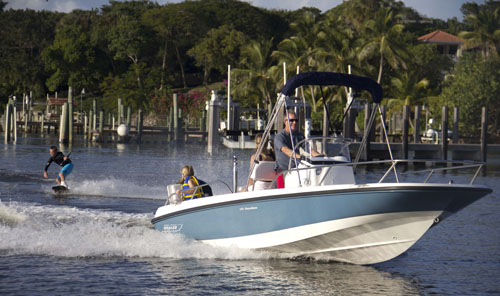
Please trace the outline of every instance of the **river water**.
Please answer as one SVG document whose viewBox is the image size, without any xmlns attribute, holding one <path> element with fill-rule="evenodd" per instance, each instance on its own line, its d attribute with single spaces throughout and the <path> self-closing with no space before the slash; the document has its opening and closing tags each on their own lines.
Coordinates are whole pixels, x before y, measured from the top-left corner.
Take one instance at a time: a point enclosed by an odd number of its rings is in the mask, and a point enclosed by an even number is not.
<svg viewBox="0 0 500 296">
<path fill-rule="evenodd" d="M 65 153 L 70 151 L 75 167 L 69 179 L 71 194 L 63 198 L 54 197 L 51 190 L 58 169 L 56 164 L 49 169 L 51 180 L 42 179 L 43 168 L 49 156 L 48 147 L 58 141 L 53 138 L 20 138 L 16 144 L 0 144 L 0 295 L 77 295 L 81 294 L 116 295 L 214 295 L 218 294 L 257 295 L 305 295 L 356 294 L 409 295 L 434 294 L 445 295 L 500 294 L 500 207 L 498 193 L 500 189 L 500 156 L 490 155 L 487 173 L 477 179 L 476 183 L 490 186 L 494 192 L 433 228 L 406 253 L 390 261 L 370 266 L 361 266 L 283 257 L 267 253 L 229 248 L 215 248 L 179 235 L 162 233 L 154 230 L 150 222 L 154 211 L 165 202 L 166 185 L 177 182 L 182 165 L 193 164 L 197 176 L 208 182 L 218 180 L 232 184 L 232 155 L 239 158 L 239 184 L 246 183 L 250 151 L 221 148 L 213 155 L 208 154 L 204 145 L 195 143 L 158 145 L 88 144 L 80 143 L 71 147 L 60 147 Z M 363 172 L 357 177 L 366 178 L 374 176 L 375 172 Z M 213 190 L 220 193 L 228 190 L 218 184 Z M 451 175 L 437 175 L 437 179 L 447 180 Z"/>
</svg>

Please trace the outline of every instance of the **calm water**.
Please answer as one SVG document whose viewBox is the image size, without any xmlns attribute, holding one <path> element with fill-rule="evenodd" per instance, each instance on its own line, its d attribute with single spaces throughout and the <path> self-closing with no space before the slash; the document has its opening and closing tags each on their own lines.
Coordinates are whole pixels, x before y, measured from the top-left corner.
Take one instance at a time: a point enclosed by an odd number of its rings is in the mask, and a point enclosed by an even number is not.
<svg viewBox="0 0 500 296">
<path fill-rule="evenodd" d="M 216 248 L 176 235 L 153 231 L 150 221 L 156 208 L 164 203 L 166 185 L 177 181 L 182 165 L 193 164 L 197 176 L 207 181 L 221 180 L 232 184 L 232 156 L 236 155 L 240 161 L 239 183 L 245 183 L 250 152 L 221 148 L 212 157 L 201 144 L 171 145 L 77 145 L 62 150 L 71 152 L 75 168 L 69 180 L 73 194 L 63 199 L 56 199 L 50 191 L 55 179 L 47 180 L 42 178 L 43 167 L 48 157 L 48 146 L 56 143 L 55 139 L 22 139 L 15 145 L 0 144 L 0 295 L 40 295 L 109 294 L 160 295 L 177 294 L 196 295 L 229 294 L 272 295 L 378 294 L 387 295 L 439 294 L 441 295 L 500 294 L 500 205 L 498 195 L 500 191 L 500 156 L 491 155 L 487 175 L 479 178 L 476 183 L 489 185 L 495 192 L 473 204 L 431 230 L 405 254 L 388 262 L 372 266 L 358 266 L 328 262 L 316 262 L 277 257 L 267 253 L 225 248 Z M 465 171 L 457 175 L 438 175 L 436 180 L 444 181 L 465 177 Z M 358 174 L 359 179 L 374 177 L 374 172 Z M 50 170 L 52 179 L 56 176 L 57 169 L 54 164 Z M 220 192 L 228 189 L 216 185 L 213 191 Z"/>
</svg>

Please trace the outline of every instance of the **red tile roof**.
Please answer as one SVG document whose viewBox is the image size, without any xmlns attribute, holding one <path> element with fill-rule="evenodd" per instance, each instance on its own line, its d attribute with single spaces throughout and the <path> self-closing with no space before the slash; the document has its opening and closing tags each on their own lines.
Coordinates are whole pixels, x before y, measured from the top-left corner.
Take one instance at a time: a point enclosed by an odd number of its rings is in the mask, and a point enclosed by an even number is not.
<svg viewBox="0 0 500 296">
<path fill-rule="evenodd" d="M 57 98 L 49 97 L 48 100 L 48 104 L 51 105 L 63 105 L 68 102 L 68 99 L 66 98 Z M 73 105 L 76 105 L 76 100 L 73 100 Z"/>
<path fill-rule="evenodd" d="M 435 31 L 417 38 L 419 41 L 431 43 L 450 44 L 463 44 L 463 40 L 454 35 L 441 31 L 437 30 Z"/>
</svg>

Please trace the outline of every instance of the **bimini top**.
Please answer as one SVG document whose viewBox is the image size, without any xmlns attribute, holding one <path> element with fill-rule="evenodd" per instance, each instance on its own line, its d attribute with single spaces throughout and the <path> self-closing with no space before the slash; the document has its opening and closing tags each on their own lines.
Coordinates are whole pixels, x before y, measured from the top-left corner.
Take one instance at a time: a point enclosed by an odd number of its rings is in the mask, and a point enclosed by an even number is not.
<svg viewBox="0 0 500 296">
<path fill-rule="evenodd" d="M 383 92 L 381 86 L 375 81 L 367 77 L 331 72 L 305 72 L 296 75 L 289 80 L 280 92 L 286 96 L 292 95 L 296 88 L 305 85 L 317 85 L 321 86 L 334 85 L 351 87 L 358 90 L 366 90 L 370 92 L 374 103 L 380 103 L 383 96 Z"/>
</svg>

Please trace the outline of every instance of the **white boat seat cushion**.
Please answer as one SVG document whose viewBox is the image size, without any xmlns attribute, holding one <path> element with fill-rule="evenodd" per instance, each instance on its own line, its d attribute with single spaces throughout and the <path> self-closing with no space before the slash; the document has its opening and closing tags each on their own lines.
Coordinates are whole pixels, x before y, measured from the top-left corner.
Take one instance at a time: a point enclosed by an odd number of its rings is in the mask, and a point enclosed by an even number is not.
<svg viewBox="0 0 500 296">
<path fill-rule="evenodd" d="M 276 171 L 275 173 L 274 166 L 275 162 L 271 161 L 262 161 L 256 164 L 255 165 L 252 174 L 250 177 L 255 181 L 263 181 L 272 182 L 276 176 Z"/>
</svg>

